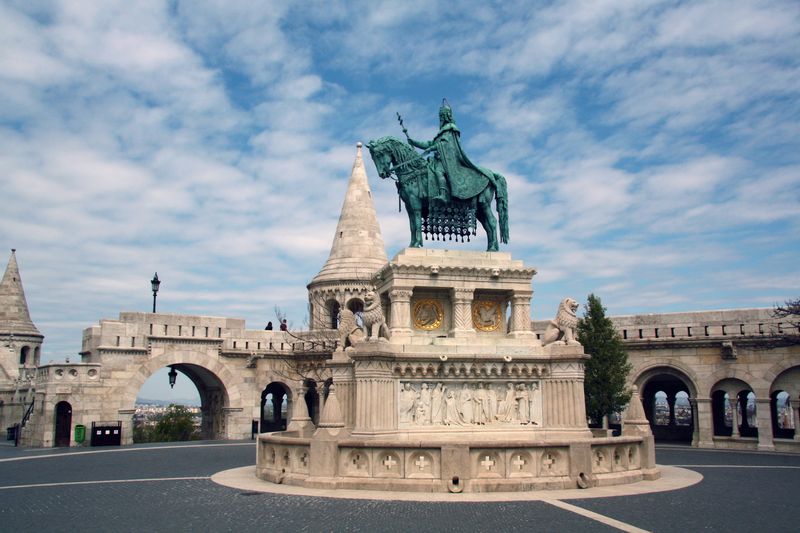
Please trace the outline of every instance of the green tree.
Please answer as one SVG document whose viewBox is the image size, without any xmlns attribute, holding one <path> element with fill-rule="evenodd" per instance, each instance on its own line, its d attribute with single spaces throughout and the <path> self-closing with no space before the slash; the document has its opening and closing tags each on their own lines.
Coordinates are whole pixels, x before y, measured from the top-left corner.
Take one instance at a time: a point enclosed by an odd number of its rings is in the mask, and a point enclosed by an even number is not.
<svg viewBox="0 0 800 533">
<path fill-rule="evenodd" d="M 197 438 L 194 425 L 193 414 L 183 405 L 170 404 L 162 417 L 156 424 L 153 430 L 153 434 L 151 438 L 153 442 L 164 442 L 194 440 Z"/>
<path fill-rule="evenodd" d="M 626 379 L 632 367 L 629 363 L 627 353 L 623 347 L 622 340 L 609 319 L 599 297 L 590 293 L 585 309 L 584 317 L 579 321 L 577 329 L 578 339 L 591 359 L 587 361 L 585 368 L 585 397 L 587 414 L 594 422 L 599 422 L 613 413 L 622 411 L 630 400 L 631 393 L 626 386 Z"/>
</svg>

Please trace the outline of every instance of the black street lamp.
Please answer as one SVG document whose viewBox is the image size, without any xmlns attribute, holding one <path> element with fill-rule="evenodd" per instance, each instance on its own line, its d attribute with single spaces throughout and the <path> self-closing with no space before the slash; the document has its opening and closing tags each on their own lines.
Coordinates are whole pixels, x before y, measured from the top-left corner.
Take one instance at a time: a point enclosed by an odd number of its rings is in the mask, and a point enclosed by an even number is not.
<svg viewBox="0 0 800 533">
<path fill-rule="evenodd" d="M 156 311 L 156 299 L 159 288 L 161 282 L 158 278 L 157 271 L 151 281 L 151 286 L 153 294 L 153 313 L 157 312 Z"/>
<path fill-rule="evenodd" d="M 175 370 L 174 366 L 170 366 L 170 371 L 168 374 L 169 383 L 171 388 L 174 388 L 174 386 L 176 382 L 177 375 L 177 371 Z"/>
</svg>

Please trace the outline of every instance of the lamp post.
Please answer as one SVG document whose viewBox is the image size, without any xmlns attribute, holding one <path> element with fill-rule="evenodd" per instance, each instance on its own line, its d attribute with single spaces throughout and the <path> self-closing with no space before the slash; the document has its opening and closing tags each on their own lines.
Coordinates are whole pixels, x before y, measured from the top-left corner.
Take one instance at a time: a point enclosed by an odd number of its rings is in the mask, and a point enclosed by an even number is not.
<svg viewBox="0 0 800 533">
<path fill-rule="evenodd" d="M 171 388 L 174 388 L 177 376 L 177 372 L 174 366 L 170 366 L 170 372 L 168 373 L 168 377 L 169 383 Z"/>
<path fill-rule="evenodd" d="M 178 377 L 178 371 L 174 369 L 176 368 L 174 366 L 170 365 L 169 370 L 169 374 L 166 375 L 169 379 L 169 388 L 171 389 L 175 387 L 175 381 Z"/>
<path fill-rule="evenodd" d="M 157 294 L 161 282 L 158 278 L 157 271 L 151 281 L 151 286 L 153 294 L 153 313 L 157 312 L 156 311 L 156 302 Z"/>
</svg>

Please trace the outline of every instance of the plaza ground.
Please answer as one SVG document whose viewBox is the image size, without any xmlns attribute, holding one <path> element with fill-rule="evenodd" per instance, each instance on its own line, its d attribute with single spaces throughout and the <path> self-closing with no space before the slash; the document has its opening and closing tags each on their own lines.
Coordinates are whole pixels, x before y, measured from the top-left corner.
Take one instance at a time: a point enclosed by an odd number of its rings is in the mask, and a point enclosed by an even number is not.
<svg viewBox="0 0 800 533">
<path fill-rule="evenodd" d="M 800 515 L 794 494 L 800 485 L 800 456 L 773 453 L 709 451 L 679 446 L 657 445 L 658 464 L 680 466 L 702 474 L 702 482 L 680 490 L 623 497 L 479 503 L 444 503 L 339 499 L 285 495 L 233 489 L 216 484 L 209 478 L 217 472 L 255 464 L 255 444 L 251 441 L 126 446 L 119 448 L 67 449 L 19 449 L 0 446 L 0 529 L 7 531 L 71 531 L 84 528 L 101 531 L 473 531 L 612 531 L 620 529 L 658 531 L 749 531 L 766 528 L 772 531 L 796 531 Z"/>
</svg>

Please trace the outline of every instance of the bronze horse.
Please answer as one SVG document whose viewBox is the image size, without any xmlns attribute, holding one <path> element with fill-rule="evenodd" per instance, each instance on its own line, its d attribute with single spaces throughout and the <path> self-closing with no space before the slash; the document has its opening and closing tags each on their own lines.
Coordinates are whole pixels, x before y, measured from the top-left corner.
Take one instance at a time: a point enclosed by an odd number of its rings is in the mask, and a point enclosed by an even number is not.
<svg viewBox="0 0 800 533">
<path fill-rule="evenodd" d="M 436 181 L 430 162 L 405 142 L 391 136 L 386 136 L 370 141 L 367 146 L 381 178 L 389 178 L 394 173 L 397 178 L 396 183 L 399 195 L 405 205 L 410 224 L 411 236 L 410 247 L 423 247 L 423 220 L 429 216 L 435 208 L 433 199 L 437 190 Z M 509 239 L 506 186 L 506 182 L 503 176 L 490 170 L 481 168 L 494 177 L 476 196 L 465 200 L 451 199 L 450 202 L 472 210 L 487 234 L 487 251 L 498 251 L 497 220 L 491 208 L 492 199 L 496 200 L 497 211 L 500 222 L 500 240 L 505 244 Z"/>
</svg>

